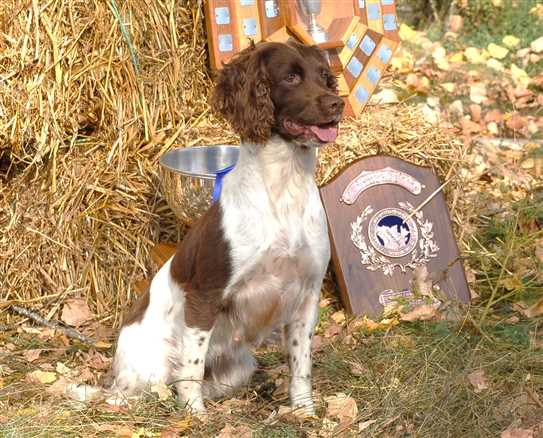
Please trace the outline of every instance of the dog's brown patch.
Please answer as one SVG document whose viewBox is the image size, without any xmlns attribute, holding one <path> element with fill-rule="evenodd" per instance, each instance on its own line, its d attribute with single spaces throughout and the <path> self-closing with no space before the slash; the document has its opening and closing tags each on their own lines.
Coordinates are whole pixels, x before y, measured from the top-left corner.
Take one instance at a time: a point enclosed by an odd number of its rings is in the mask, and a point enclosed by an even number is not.
<svg viewBox="0 0 543 438">
<path fill-rule="evenodd" d="M 141 321 L 146 310 L 149 305 L 150 299 L 150 288 L 148 287 L 137 299 L 124 319 L 123 318 L 122 326 L 128 326 L 134 323 L 141 322 Z"/>
<path fill-rule="evenodd" d="M 231 275 L 230 246 L 225 239 L 222 227 L 222 212 L 218 203 L 214 203 L 196 225 L 188 233 L 178 248 L 171 265 L 171 275 L 184 291 L 185 297 L 184 315 L 186 325 L 190 327 L 196 327 L 206 331 L 211 329 L 219 312 L 224 289 Z"/>
</svg>

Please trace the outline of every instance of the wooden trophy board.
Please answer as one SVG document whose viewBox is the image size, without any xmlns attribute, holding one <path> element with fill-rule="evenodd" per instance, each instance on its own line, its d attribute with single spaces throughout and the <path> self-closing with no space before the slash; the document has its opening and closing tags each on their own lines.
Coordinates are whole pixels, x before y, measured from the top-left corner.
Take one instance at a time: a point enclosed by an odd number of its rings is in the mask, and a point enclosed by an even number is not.
<svg viewBox="0 0 543 438">
<path fill-rule="evenodd" d="M 248 46 L 251 40 L 255 42 L 264 41 L 284 42 L 293 37 L 306 44 L 314 44 L 326 51 L 331 69 L 338 77 L 338 90 L 346 105 L 343 115 L 352 116 L 361 112 L 374 92 L 399 43 L 399 34 L 395 0 L 208 0 L 204 4 L 211 67 L 216 70 L 221 69 L 234 55 Z M 315 23 L 320 31 L 314 28 Z"/>
<path fill-rule="evenodd" d="M 336 273 L 343 302 L 348 311 L 358 315 L 363 314 L 374 317 L 382 313 L 385 305 L 390 305 L 399 299 L 413 300 L 412 283 L 413 273 L 416 266 L 425 265 L 432 279 L 442 292 L 451 299 L 467 302 L 470 295 L 443 192 L 439 192 L 416 213 L 411 214 L 440 187 L 439 179 L 430 168 L 418 166 L 390 156 L 374 156 L 357 160 L 319 190 L 328 219 L 334 269 Z"/>
</svg>

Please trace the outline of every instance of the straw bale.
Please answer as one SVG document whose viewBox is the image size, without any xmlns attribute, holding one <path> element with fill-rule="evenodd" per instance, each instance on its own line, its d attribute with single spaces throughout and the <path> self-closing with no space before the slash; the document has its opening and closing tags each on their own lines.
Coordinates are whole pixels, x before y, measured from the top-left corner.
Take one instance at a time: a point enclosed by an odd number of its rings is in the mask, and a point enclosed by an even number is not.
<svg viewBox="0 0 543 438">
<path fill-rule="evenodd" d="M 33 0 L 1 0 L 0 5 L 0 78 L 0 157 L 15 164 L 36 164 L 55 156 L 59 149 L 71 146 L 82 136 L 91 135 L 113 144 L 128 129 L 149 140 L 200 114 L 205 110 L 210 81 L 207 71 L 204 29 L 201 2 L 195 1 L 95 0 L 71 0 L 55 1 Z"/>
</svg>

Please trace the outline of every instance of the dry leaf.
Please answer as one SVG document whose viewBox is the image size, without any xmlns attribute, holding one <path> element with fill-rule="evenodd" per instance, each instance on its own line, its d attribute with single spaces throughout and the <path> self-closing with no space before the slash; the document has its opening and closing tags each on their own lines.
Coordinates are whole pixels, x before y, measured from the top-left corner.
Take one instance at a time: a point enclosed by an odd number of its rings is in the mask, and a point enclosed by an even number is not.
<svg viewBox="0 0 543 438">
<path fill-rule="evenodd" d="M 502 40 L 503 44 L 508 47 L 510 48 L 514 48 L 517 47 L 520 42 L 520 39 L 512 35 L 506 35 Z"/>
<path fill-rule="evenodd" d="M 483 83 L 478 83 L 473 85 L 470 88 L 470 99 L 475 103 L 480 104 L 484 102 L 487 98 L 486 91 L 487 93 L 486 87 Z"/>
<path fill-rule="evenodd" d="M 499 60 L 504 59 L 507 55 L 509 51 L 507 48 L 497 45 L 493 43 L 490 43 L 487 48 L 488 51 L 491 57 Z"/>
<path fill-rule="evenodd" d="M 515 309 L 518 310 L 528 318 L 531 318 L 543 315 L 543 298 L 542 298 L 532 305 L 528 307 L 523 306 L 521 303 L 517 303 L 514 306 Z"/>
<path fill-rule="evenodd" d="M 520 130 L 525 127 L 527 123 L 525 118 L 523 118 L 520 114 L 516 113 L 515 113 L 506 121 L 506 125 L 509 129 L 516 130 Z"/>
<path fill-rule="evenodd" d="M 43 350 L 41 349 L 32 349 L 28 350 L 25 350 L 22 355 L 28 362 L 32 362 L 38 358 Z"/>
<path fill-rule="evenodd" d="M 543 52 L 543 36 L 542 36 L 533 41 L 532 42 L 530 45 L 531 50 L 536 53 L 540 53 Z"/>
<path fill-rule="evenodd" d="M 449 22 L 449 30 L 456 33 L 460 31 L 463 27 L 464 21 L 463 17 L 460 15 L 451 15 Z"/>
<path fill-rule="evenodd" d="M 543 263 L 543 238 L 542 238 L 538 240 L 537 240 L 535 245 L 535 255 L 537 259 L 538 259 L 540 263 Z"/>
<path fill-rule="evenodd" d="M 428 305 L 424 304 L 425 305 L 416 306 L 410 311 L 406 313 L 401 316 L 401 320 L 406 322 L 421 321 L 429 320 L 437 316 L 438 312 L 436 308 L 432 305 Z"/>
<path fill-rule="evenodd" d="M 85 364 L 94 369 L 99 370 L 104 370 L 109 369 L 112 359 L 107 357 L 103 354 L 99 352 L 94 350 L 90 350 L 86 357 Z"/>
<path fill-rule="evenodd" d="M 312 339 L 311 346 L 312 351 L 317 352 L 321 350 L 324 344 L 323 339 L 320 335 L 314 335 Z"/>
<path fill-rule="evenodd" d="M 496 71 L 503 72 L 505 69 L 504 65 L 498 60 L 493 58 L 490 58 L 486 63 L 487 67 L 488 67 Z"/>
<path fill-rule="evenodd" d="M 57 379 L 57 375 L 53 372 L 48 371 L 36 370 L 31 373 L 27 374 L 27 380 L 31 383 L 35 383 L 48 384 L 52 383 Z"/>
<path fill-rule="evenodd" d="M 362 363 L 351 361 L 353 362 L 348 362 L 350 366 L 350 371 L 352 375 L 357 376 L 361 376 L 367 374 L 370 370 L 361 364 Z"/>
<path fill-rule="evenodd" d="M 331 315 L 331 319 L 337 324 L 342 324 L 344 321 L 345 323 L 345 313 L 341 310 L 336 312 Z"/>
<path fill-rule="evenodd" d="M 166 428 L 161 431 L 159 438 L 177 438 L 183 433 L 190 429 L 192 425 L 192 419 L 189 415 L 189 417 L 179 420 L 173 423 Z"/>
<path fill-rule="evenodd" d="M 158 383 L 151 386 L 151 392 L 158 394 L 159 400 L 166 400 L 170 398 L 172 394 L 170 389 L 165 383 L 161 382 Z"/>
<path fill-rule="evenodd" d="M 340 423 L 347 424 L 353 423 L 358 414 L 358 408 L 355 400 L 343 393 L 339 393 L 334 396 L 324 397 L 327 404 L 326 417 L 337 417 L 340 421 Z"/>
<path fill-rule="evenodd" d="M 433 285 L 431 280 L 429 277 L 429 273 L 425 264 L 421 266 L 417 266 L 414 270 L 413 275 L 412 285 L 414 290 L 419 294 L 423 296 L 429 297 L 433 297 Z"/>
<path fill-rule="evenodd" d="M 219 433 L 215 438 L 251 438 L 253 435 L 253 431 L 247 426 L 242 425 L 234 427 L 228 423 Z"/>
<path fill-rule="evenodd" d="M 508 429 L 504 431 L 500 434 L 500 438 L 533 438 L 534 434 L 533 429 L 511 428 L 510 426 Z"/>
<path fill-rule="evenodd" d="M 78 326 L 91 319 L 92 318 L 92 314 L 84 298 L 74 298 L 66 300 L 63 308 L 61 316 L 61 320 L 67 324 L 73 326 Z"/>
<path fill-rule="evenodd" d="M 485 57 L 484 57 L 479 49 L 474 47 L 469 47 L 464 50 L 464 55 L 468 61 L 469 63 L 476 64 L 482 63 L 486 61 Z"/>
<path fill-rule="evenodd" d="M 373 424 L 377 422 L 377 420 L 369 420 L 359 423 L 358 427 L 359 431 L 360 432 L 366 429 Z"/>
<path fill-rule="evenodd" d="M 488 384 L 486 378 L 485 372 L 481 369 L 468 374 L 468 379 L 474 388 L 474 393 L 479 393 L 484 390 L 488 389 Z"/>
<path fill-rule="evenodd" d="M 397 94 L 394 90 L 390 89 L 384 89 L 378 93 L 374 94 L 370 99 L 372 104 L 387 104 L 398 103 L 399 99 Z"/>
<path fill-rule="evenodd" d="M 329 338 L 334 337 L 340 334 L 342 330 L 341 326 L 335 323 L 331 323 L 326 329 L 324 333 L 325 338 Z"/>
<path fill-rule="evenodd" d="M 54 396 L 63 396 L 66 394 L 68 386 L 70 383 L 64 376 L 60 376 L 57 381 L 48 387 L 47 386 L 46 392 Z"/>
</svg>

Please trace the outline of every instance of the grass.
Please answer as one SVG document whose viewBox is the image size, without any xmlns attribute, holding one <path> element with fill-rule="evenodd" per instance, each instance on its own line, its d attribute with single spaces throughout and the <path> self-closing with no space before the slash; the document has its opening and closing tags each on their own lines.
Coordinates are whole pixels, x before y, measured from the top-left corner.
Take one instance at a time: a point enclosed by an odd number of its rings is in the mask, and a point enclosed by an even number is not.
<svg viewBox="0 0 543 438">
<path fill-rule="evenodd" d="M 241 393 L 238 399 L 210 405 L 211 421 L 202 423 L 194 419 L 184 434 L 195 437 L 214 437 L 226 424 L 249 426 L 257 437 L 299 437 L 322 430 L 325 413 L 323 397 L 340 392 L 350 395 L 357 401 L 359 412 L 357 422 L 376 420 L 364 433 L 368 436 L 459 437 L 495 437 L 513 423 L 525 427 L 533 427 L 543 420 L 543 405 L 536 394 L 543 394 L 543 354 L 533 348 L 533 339 L 541 328 L 542 318 L 508 321 L 510 313 L 494 312 L 484 325 L 476 326 L 469 321 L 478 321 L 484 308 L 474 307 L 469 309 L 466 317 L 456 321 L 421 322 L 399 325 L 387 331 L 379 331 L 368 334 L 354 332 L 355 346 L 344 345 L 342 334 L 315 355 L 314 376 L 319 419 L 301 424 L 288 418 L 267 424 L 266 420 L 279 405 L 287 404 L 286 395 L 272 396 L 272 391 L 262 391 L 262 386 L 274 387 L 274 378 L 279 375 L 276 368 L 285 362 L 282 354 L 274 350 L 258 354 L 261 371 L 247 392 Z M 74 366 L 78 359 L 76 349 L 51 348 L 51 343 L 39 343 L 34 335 L 24 334 L 4 334 L 3 342 L 12 342 L 16 347 L 15 353 L 1 356 L 2 365 L 13 370 L 0 393 L 0 437 L 32 437 L 129 436 L 156 436 L 166 427 L 187 421 L 187 416 L 171 398 L 163 401 L 152 395 L 135 403 L 130 410 L 113 411 L 102 404 L 87 406 L 48 395 L 42 386 L 24 384 L 24 375 L 39 364 L 27 364 L 19 355 L 28 347 L 49 349 L 40 360 L 44 363 L 58 361 Z M 484 369 L 489 388 L 477 393 L 468 379 L 469 373 Z M 343 432 L 344 436 L 357 436 L 356 427 Z M 354 363 L 362 372 L 350 371 Z"/>
</svg>

